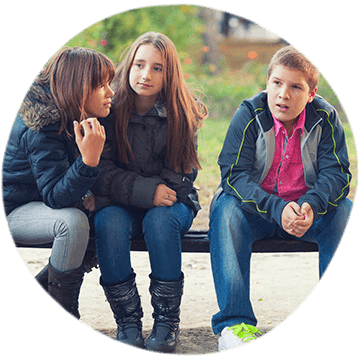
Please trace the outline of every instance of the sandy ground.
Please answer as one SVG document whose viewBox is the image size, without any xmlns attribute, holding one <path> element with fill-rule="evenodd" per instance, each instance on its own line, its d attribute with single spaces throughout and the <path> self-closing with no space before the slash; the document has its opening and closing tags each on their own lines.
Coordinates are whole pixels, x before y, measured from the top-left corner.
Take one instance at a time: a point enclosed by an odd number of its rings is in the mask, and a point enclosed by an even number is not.
<svg viewBox="0 0 360 360">
<path fill-rule="evenodd" d="M 289 253 L 287 254 L 253 254 L 251 273 L 251 296 L 254 310 L 258 319 L 258 328 L 264 333 L 268 332 L 284 321 L 289 314 L 300 305 L 318 282 L 318 253 Z M 185 275 L 185 287 L 181 310 L 181 326 L 180 343 L 175 353 L 180 354 L 205 354 L 217 352 L 217 336 L 213 335 L 211 328 L 211 316 L 218 311 L 211 270 L 209 254 L 184 253 L 183 258 L 183 271 Z M 116 331 L 114 319 L 99 282 L 100 270 L 96 269 L 90 273 L 86 274 L 80 296 L 80 305 L 81 321 L 96 330 L 111 337 L 115 337 Z M 147 252 L 132 252 L 132 264 L 137 276 L 137 283 L 142 302 L 144 313 L 143 322 L 145 337 L 151 332 L 152 324 L 150 297 L 148 292 L 150 267 Z M 51 251 L 42 249 L 18 249 L 33 276 L 47 263 Z M 43 296 L 39 301 L 51 301 L 44 291 Z"/>
</svg>

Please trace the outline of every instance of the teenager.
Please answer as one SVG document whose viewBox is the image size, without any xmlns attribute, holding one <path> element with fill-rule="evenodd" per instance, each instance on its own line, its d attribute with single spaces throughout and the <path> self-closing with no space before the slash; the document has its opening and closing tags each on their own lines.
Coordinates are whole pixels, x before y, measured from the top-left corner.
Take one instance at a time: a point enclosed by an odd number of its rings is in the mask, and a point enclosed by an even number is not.
<svg viewBox="0 0 360 360">
<path fill-rule="evenodd" d="M 99 175 L 99 162 L 105 141 L 105 130 L 96 118 L 109 115 L 113 92 L 109 86 L 115 74 L 115 68 L 111 61 L 99 52 L 82 48 L 66 48 L 57 53 L 48 63 L 36 78 L 25 97 L 12 128 L 3 163 L 3 195 L 8 224 L 15 242 L 21 244 L 34 244 L 53 243 L 49 264 L 44 271 L 42 277 L 46 277 L 43 286 L 55 300 L 79 319 L 78 298 L 84 272 L 83 260 L 89 237 L 89 222 L 87 216 L 81 209 L 82 198 L 95 183 Z"/>
<path fill-rule="evenodd" d="M 101 274 L 101 282 L 117 323 L 117 339 L 126 343 L 142 347 L 144 343 L 141 319 L 143 314 L 130 260 L 130 239 L 140 234 L 144 235 L 151 263 L 150 290 L 152 298 L 154 325 L 146 344 L 147 349 L 164 352 L 173 351 L 176 347 L 179 330 L 180 303 L 183 291 L 184 276 L 181 270 L 181 236 L 188 231 L 200 207 L 196 190 L 193 185 L 200 165 L 198 160 L 196 137 L 202 121 L 207 115 L 207 108 L 191 94 L 185 84 L 176 48 L 169 38 L 159 33 L 146 33 L 139 37 L 128 50 L 117 71 L 116 79 L 117 83 L 112 112 L 104 122 L 109 139 L 109 150 L 104 152 L 95 201 L 96 208 L 95 223 L 97 253 Z"/>
</svg>

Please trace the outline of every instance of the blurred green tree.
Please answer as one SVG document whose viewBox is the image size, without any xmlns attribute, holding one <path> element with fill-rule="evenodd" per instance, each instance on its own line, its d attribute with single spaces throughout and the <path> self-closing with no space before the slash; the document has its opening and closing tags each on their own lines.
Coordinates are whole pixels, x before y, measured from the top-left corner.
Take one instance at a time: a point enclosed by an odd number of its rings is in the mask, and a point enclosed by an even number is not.
<svg viewBox="0 0 360 360">
<path fill-rule="evenodd" d="M 150 31 L 160 32 L 166 35 L 174 42 L 181 60 L 185 59 L 188 55 L 188 49 L 195 46 L 202 47 L 202 37 L 203 29 L 202 22 L 198 16 L 201 8 L 195 6 L 185 5 L 180 5 L 176 6 L 159 6 L 142 8 L 121 13 L 105 19 L 89 27 L 70 40 L 66 45 L 71 47 L 78 46 L 95 49 L 107 55 L 116 63 L 119 61 L 121 53 L 139 36 L 144 33 Z"/>
</svg>

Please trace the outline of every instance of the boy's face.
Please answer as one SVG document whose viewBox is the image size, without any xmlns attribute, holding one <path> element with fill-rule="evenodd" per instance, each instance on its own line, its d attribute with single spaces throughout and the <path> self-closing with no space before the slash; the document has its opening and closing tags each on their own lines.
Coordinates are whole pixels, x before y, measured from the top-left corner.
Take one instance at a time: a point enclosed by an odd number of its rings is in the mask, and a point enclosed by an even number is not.
<svg viewBox="0 0 360 360">
<path fill-rule="evenodd" d="M 305 76 L 301 71 L 289 68 L 282 65 L 278 65 L 274 67 L 270 76 L 267 80 L 267 90 L 269 107 L 271 112 L 275 118 L 282 122 L 284 126 L 289 125 L 293 125 L 308 102 L 312 102 L 315 96 L 316 88 L 311 92 Z"/>
</svg>

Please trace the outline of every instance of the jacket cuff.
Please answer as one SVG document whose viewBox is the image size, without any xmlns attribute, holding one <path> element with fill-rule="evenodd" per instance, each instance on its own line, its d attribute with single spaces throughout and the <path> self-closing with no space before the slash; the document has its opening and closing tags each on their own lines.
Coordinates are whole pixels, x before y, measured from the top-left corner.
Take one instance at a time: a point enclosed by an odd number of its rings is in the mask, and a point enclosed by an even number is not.
<svg viewBox="0 0 360 360">
<path fill-rule="evenodd" d="M 82 161 L 82 157 L 80 155 L 76 160 L 76 166 L 78 170 L 80 175 L 87 177 L 98 177 L 100 173 L 100 168 L 99 166 L 93 167 L 91 167 L 87 165 Z"/>
<path fill-rule="evenodd" d="M 321 213 L 320 215 L 319 212 L 318 208 L 315 203 L 311 199 L 307 198 L 304 196 L 305 197 L 300 197 L 300 199 L 298 201 L 298 205 L 301 207 L 305 202 L 309 204 L 311 207 L 313 211 L 313 217 L 314 215 L 313 222 L 314 223 L 321 217 Z"/>
<path fill-rule="evenodd" d="M 159 184 L 165 184 L 164 180 L 157 178 L 150 178 L 138 176 L 135 180 L 133 187 L 133 192 L 130 201 L 130 205 L 142 208 L 149 209 L 154 207 L 153 199 L 155 195 L 156 189 Z"/>
</svg>

